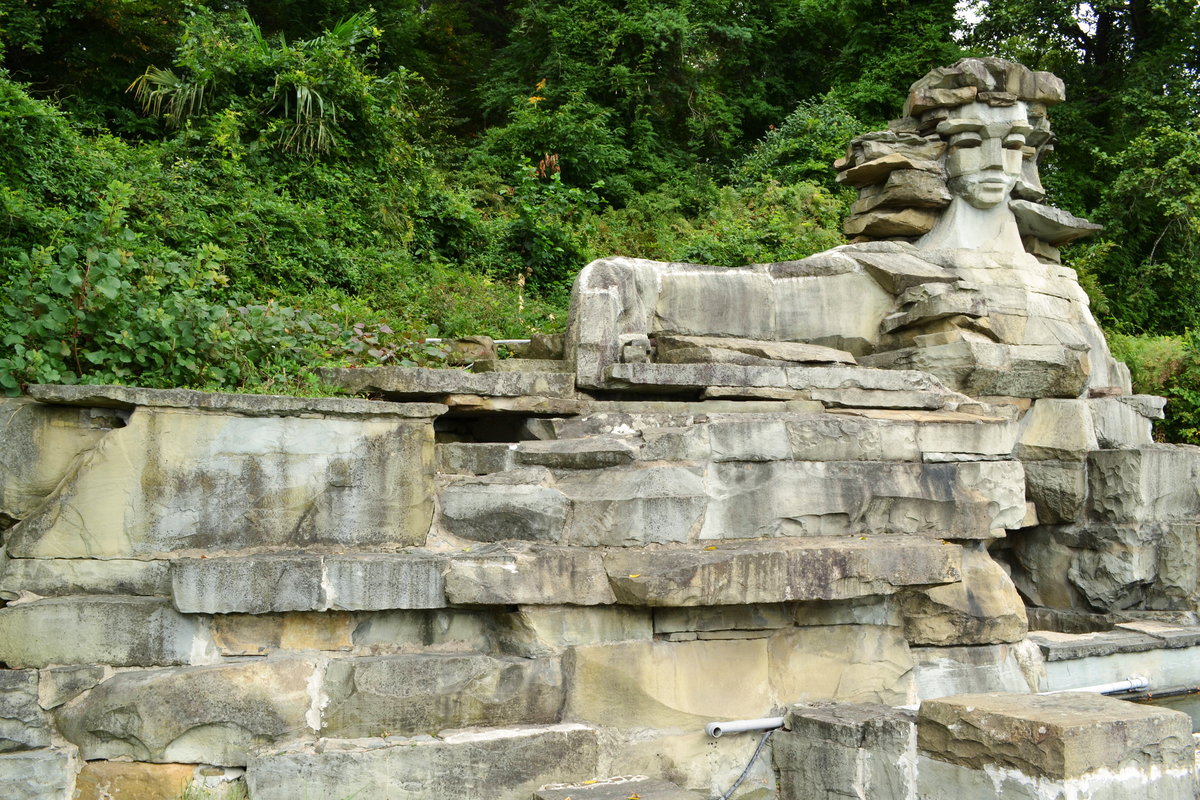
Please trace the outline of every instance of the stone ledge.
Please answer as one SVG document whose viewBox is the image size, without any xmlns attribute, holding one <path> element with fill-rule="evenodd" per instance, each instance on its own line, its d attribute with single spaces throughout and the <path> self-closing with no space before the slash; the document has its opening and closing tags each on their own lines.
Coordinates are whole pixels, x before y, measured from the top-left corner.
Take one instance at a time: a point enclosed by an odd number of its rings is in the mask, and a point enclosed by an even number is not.
<svg viewBox="0 0 1200 800">
<path fill-rule="evenodd" d="M 920 752 L 937 760 L 974 769 L 992 766 L 1017 770 L 1028 775 L 1056 780 L 1069 780 L 1102 768 L 1118 771 L 1130 767 L 1167 770 L 1195 770 L 1195 750 L 1191 733 L 1191 719 L 1185 713 L 1141 705 L 1099 695 L 1080 693 L 1044 695 L 992 693 L 957 696 L 924 701 L 918 713 L 917 739 Z"/>
<path fill-rule="evenodd" d="M 1047 662 L 1074 660 L 1084 658 L 1107 656 L 1118 653 L 1136 653 L 1165 648 L 1163 641 L 1147 634 L 1127 630 L 1079 634 L 1070 634 L 1047 631 L 1031 632 L 1028 638 L 1040 648 Z"/>
<path fill-rule="evenodd" d="M 545 398 L 570 399 L 574 394 L 574 374 L 554 372 L 499 372 L 469 373 L 462 370 L 394 367 L 371 367 L 354 369 L 336 368 L 322 368 L 315 370 L 324 382 L 337 386 L 350 393 L 380 393 L 389 398 L 426 397 L 444 395 L 471 395 L 490 398 L 535 396 Z"/>
<path fill-rule="evenodd" d="M 427 419 L 439 416 L 447 411 L 444 405 L 433 403 L 392 403 L 353 398 L 302 398 L 289 396 L 228 393 L 213 393 L 182 389 L 156 389 L 110 385 L 99 386 L 42 384 L 28 386 L 28 394 L 40 403 L 74 406 L 131 409 L 141 406 L 224 412 L 259 417 L 318 415 L 358 418 L 369 417 L 391 417 Z"/>
</svg>

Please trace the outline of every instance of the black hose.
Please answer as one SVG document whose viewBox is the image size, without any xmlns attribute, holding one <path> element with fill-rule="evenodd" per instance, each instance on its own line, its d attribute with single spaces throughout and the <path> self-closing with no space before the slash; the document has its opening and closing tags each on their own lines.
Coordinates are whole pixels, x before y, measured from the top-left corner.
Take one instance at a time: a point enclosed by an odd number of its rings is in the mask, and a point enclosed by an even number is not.
<svg viewBox="0 0 1200 800">
<path fill-rule="evenodd" d="M 778 728 L 767 731 L 763 737 L 747 766 L 735 783 L 719 800 L 729 800 L 733 793 L 744 780 L 746 778 L 765 745 L 770 737 Z"/>
</svg>

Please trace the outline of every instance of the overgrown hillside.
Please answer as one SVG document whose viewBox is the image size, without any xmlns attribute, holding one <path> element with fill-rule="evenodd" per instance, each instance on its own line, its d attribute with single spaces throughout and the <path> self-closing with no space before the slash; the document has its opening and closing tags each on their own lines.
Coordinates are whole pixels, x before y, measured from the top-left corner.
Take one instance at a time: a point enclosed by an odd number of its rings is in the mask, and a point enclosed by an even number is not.
<svg viewBox="0 0 1200 800">
<path fill-rule="evenodd" d="M 1050 202 L 1105 224 L 1105 234 L 1066 253 L 1142 387 L 1172 396 L 1170 437 L 1199 442 L 1200 358 L 1190 335 L 1200 317 L 1200 138 L 1196 55 L 1200 15 L 1191 2 L 1092 4 L 1000 0 L 974 8 L 949 2 L 782 0 L 623 0 L 417 0 L 217 3 L 74 0 L 0 0 L 0 275 L 5 289 L 0 314 L 0 384 L 13 393 L 24 382 L 117 382 L 249 391 L 317 391 L 310 368 L 317 363 L 431 362 L 440 358 L 423 337 L 482 333 L 505 338 L 561 329 L 572 276 L 591 257 L 620 254 L 728 265 L 798 258 L 837 244 L 848 201 L 829 168 L 851 137 L 897 114 L 907 85 L 930 69 L 968 54 L 1000 54 L 1064 77 L 1069 99 L 1053 117 L 1063 153 L 1042 170 Z"/>
</svg>

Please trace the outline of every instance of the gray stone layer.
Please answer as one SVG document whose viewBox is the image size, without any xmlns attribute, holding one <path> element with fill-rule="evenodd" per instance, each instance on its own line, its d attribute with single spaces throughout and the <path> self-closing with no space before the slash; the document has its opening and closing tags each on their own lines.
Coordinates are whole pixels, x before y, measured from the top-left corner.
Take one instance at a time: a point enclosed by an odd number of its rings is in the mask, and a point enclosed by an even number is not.
<svg viewBox="0 0 1200 800">
<path fill-rule="evenodd" d="M 557 372 L 500 372 L 470 373 L 461 370 L 394 367 L 373 367 L 353 369 L 323 368 L 317 370 L 322 380 L 352 394 L 367 393 L 382 394 L 389 399 L 434 398 L 445 395 L 476 395 L 486 397 L 513 397 L 536 396 L 558 398 L 571 398 L 574 393 L 574 382 L 572 374 Z"/>
<path fill-rule="evenodd" d="M 49 746 L 51 742 L 48 721 L 38 702 L 38 674 L 36 670 L 0 670 L 0 753 L 21 750 L 26 750 Z"/>
<path fill-rule="evenodd" d="M 100 595 L 170 596 L 171 591 L 169 563 L 161 561 L 75 559 L 8 559 L 0 575 L 0 596 L 11 601 L 25 593 L 45 597 L 95 594 Z"/>
<path fill-rule="evenodd" d="M 55 748 L 24 752 L 0 754 L 0 796 L 10 800 L 74 800 L 77 756 L 73 748 Z"/>
</svg>

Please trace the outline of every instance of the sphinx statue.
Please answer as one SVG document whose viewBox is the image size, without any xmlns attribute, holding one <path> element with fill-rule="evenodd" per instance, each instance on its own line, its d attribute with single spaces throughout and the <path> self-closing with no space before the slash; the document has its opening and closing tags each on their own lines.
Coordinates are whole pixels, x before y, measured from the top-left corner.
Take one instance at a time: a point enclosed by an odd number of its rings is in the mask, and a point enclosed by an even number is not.
<svg viewBox="0 0 1200 800">
<path fill-rule="evenodd" d="M 723 363 L 764 366 L 780 359 L 722 350 L 714 341 L 697 343 L 686 338 L 748 340 L 805 344 L 839 351 L 809 358 L 896 370 L 917 370 L 936 376 L 947 388 L 975 397 L 1078 397 L 1087 394 L 1130 394 L 1128 370 L 1112 358 L 1073 270 L 1060 264 L 1059 246 L 1096 232 L 1101 227 L 1045 204 L 1037 163 L 1054 145 L 1047 109 L 1065 98 L 1062 81 L 1004 59 L 982 58 L 934 70 L 912 86 L 902 115 L 888 129 L 857 136 L 836 165 L 838 181 L 859 191 L 844 229 L 852 243 L 799 261 L 726 269 L 619 258 L 603 259 L 585 267 L 576 286 L 568 340 L 579 371 L 579 385 L 597 390 L 633 388 L 617 365 L 623 361 Z M 675 368 L 675 377 L 660 376 L 659 386 L 692 387 Z"/>
</svg>

